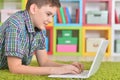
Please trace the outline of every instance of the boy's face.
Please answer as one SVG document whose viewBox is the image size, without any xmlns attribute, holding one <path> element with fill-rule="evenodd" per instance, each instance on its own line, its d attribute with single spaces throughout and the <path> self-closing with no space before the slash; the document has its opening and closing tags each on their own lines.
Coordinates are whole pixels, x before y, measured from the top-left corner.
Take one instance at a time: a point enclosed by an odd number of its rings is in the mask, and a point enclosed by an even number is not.
<svg viewBox="0 0 120 80">
<path fill-rule="evenodd" d="M 34 11 L 34 15 L 33 13 L 31 18 L 34 25 L 36 27 L 39 29 L 44 29 L 46 26 L 47 25 L 51 22 L 52 22 L 52 20 L 57 10 L 57 7 L 52 7 L 48 5 L 44 5 L 46 6 L 41 6 L 43 7 L 39 8 L 37 6 L 33 9 Z"/>
</svg>

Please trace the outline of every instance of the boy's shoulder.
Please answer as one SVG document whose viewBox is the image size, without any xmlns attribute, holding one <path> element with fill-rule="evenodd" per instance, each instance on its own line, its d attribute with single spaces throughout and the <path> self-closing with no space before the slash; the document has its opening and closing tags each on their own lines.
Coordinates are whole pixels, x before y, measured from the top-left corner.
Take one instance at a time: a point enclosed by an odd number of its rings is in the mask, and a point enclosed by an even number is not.
<svg viewBox="0 0 120 80">
<path fill-rule="evenodd" d="M 8 19 L 15 20 L 20 20 L 18 21 L 25 19 L 23 17 L 24 11 L 17 11 L 17 12 L 10 16 Z"/>
<path fill-rule="evenodd" d="M 16 13 L 13 14 L 1 26 L 1 27 L 3 26 L 3 27 L 11 26 L 12 25 L 13 27 L 18 27 L 23 25 L 24 27 L 25 23 L 24 23 L 24 18 L 23 18 L 24 11 L 17 11 Z M 22 27 L 20 27 L 21 29 Z M 14 26 L 13 26 L 14 25 Z"/>
<path fill-rule="evenodd" d="M 23 31 L 28 29 L 25 28 L 30 28 L 28 27 L 33 28 L 29 26 L 31 26 L 32 25 L 29 14 L 26 10 L 23 11 L 19 11 L 10 16 L 2 25 L 2 28 L 9 28 L 7 27 L 11 28 L 15 28 L 20 30 L 24 30 Z"/>
</svg>

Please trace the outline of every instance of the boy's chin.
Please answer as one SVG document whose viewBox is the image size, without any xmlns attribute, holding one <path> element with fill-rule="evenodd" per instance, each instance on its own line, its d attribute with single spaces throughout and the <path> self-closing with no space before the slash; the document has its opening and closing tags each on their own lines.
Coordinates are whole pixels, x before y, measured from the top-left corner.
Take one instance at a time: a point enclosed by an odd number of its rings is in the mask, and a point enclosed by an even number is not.
<svg viewBox="0 0 120 80">
<path fill-rule="evenodd" d="M 44 30 L 46 28 L 44 27 L 40 27 L 41 30 Z"/>
</svg>

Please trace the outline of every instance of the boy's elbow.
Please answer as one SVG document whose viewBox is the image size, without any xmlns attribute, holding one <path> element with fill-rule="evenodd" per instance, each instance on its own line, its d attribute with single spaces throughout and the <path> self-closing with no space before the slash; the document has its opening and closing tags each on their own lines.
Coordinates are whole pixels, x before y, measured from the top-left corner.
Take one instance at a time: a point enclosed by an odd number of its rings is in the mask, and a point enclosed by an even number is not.
<svg viewBox="0 0 120 80">
<path fill-rule="evenodd" d="M 10 72 L 14 74 L 20 74 L 19 70 L 15 69 L 9 69 Z"/>
<path fill-rule="evenodd" d="M 19 67 L 17 68 L 9 68 L 9 71 L 14 74 L 21 74 L 22 72 L 22 71 Z"/>
</svg>

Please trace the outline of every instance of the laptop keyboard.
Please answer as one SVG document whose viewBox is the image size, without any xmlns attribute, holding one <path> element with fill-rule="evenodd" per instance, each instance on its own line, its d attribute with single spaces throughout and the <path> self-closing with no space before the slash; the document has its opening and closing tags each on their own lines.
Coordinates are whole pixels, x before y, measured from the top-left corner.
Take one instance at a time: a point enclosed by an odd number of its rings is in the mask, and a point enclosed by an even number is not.
<svg viewBox="0 0 120 80">
<path fill-rule="evenodd" d="M 83 72 L 80 73 L 80 74 L 65 74 L 65 75 L 74 75 L 74 76 L 87 76 L 89 72 L 89 70 L 84 70 Z M 63 74 L 64 75 L 64 74 Z"/>
<path fill-rule="evenodd" d="M 79 74 L 76 75 L 79 75 L 84 76 L 88 74 L 90 72 L 87 70 L 85 70 Z"/>
<path fill-rule="evenodd" d="M 47 77 L 55 77 L 68 78 L 87 78 L 89 75 L 88 76 L 89 70 L 84 70 L 83 72 L 79 74 L 74 74 L 76 75 L 72 74 L 68 74 L 58 75 L 50 75 Z"/>
</svg>

